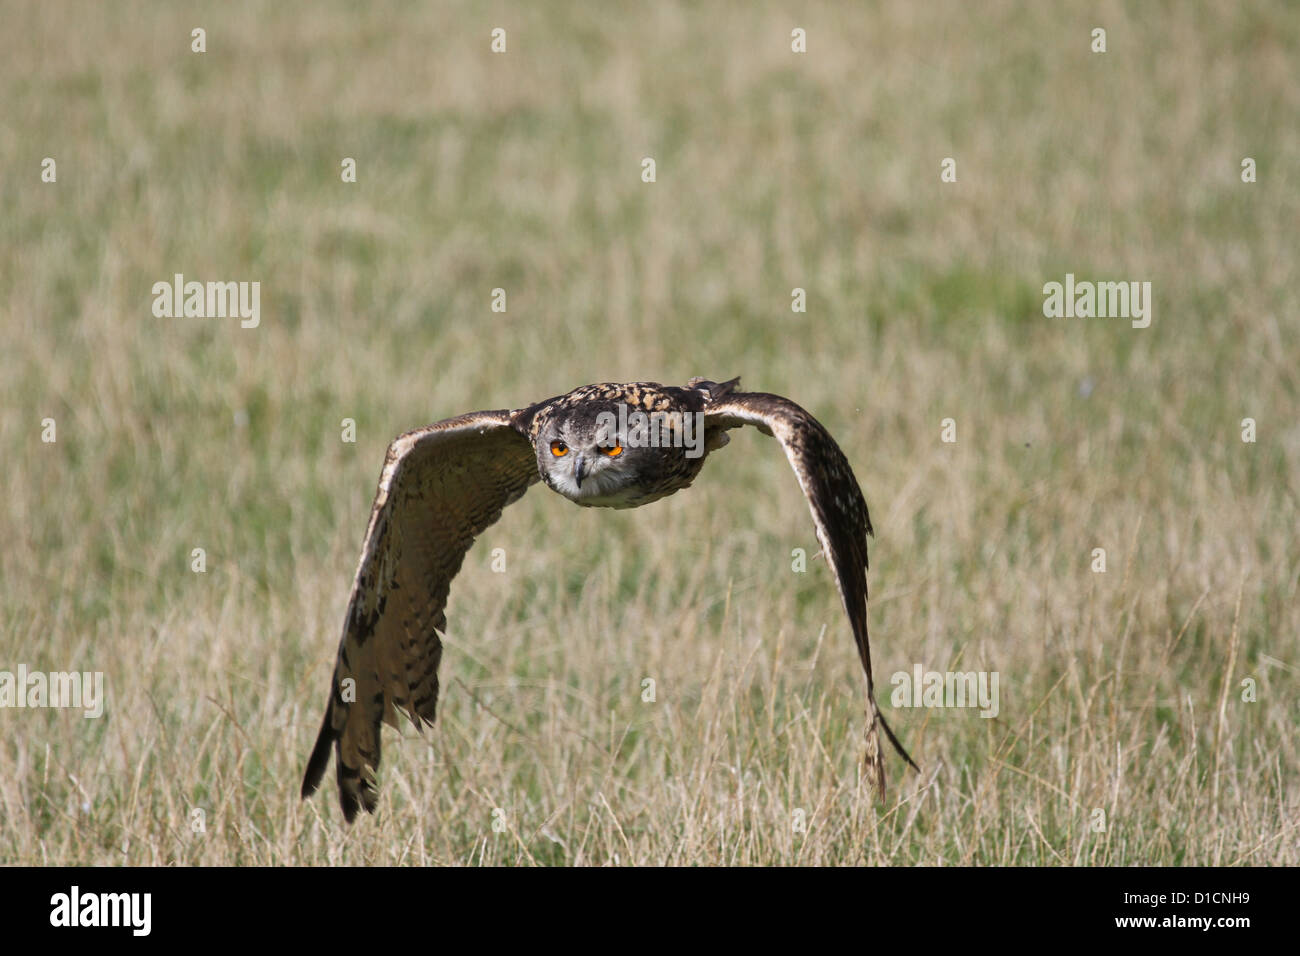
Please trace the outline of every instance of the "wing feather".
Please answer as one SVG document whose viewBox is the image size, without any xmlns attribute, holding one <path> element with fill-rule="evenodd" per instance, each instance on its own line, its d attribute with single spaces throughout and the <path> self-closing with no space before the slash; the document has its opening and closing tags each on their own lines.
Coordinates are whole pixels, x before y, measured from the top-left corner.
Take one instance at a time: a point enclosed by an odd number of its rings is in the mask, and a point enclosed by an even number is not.
<svg viewBox="0 0 1300 956">
<path fill-rule="evenodd" d="M 333 752 L 336 758 L 340 799 L 345 818 L 351 822 L 361 806 L 372 813 L 377 799 L 375 776 L 381 758 L 380 723 L 396 724 L 399 711 L 421 728 L 434 720 L 438 691 L 437 673 L 449 586 L 478 534 L 498 520 L 504 508 L 540 479 L 531 442 L 516 428 L 511 411 L 496 410 L 462 415 L 401 435 L 388 448 L 354 580 L 324 720 L 304 776 L 302 793 L 305 798 L 317 789 Z"/>
</svg>

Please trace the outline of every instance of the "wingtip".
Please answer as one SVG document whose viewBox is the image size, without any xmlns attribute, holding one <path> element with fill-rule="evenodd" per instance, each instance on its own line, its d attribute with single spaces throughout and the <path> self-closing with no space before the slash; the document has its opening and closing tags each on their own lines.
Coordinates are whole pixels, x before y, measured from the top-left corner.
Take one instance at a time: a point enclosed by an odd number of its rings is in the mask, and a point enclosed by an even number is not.
<svg viewBox="0 0 1300 956">
<path fill-rule="evenodd" d="M 355 821 L 362 803 L 360 792 L 360 788 L 357 783 L 356 774 L 348 773 L 340 762 L 338 778 L 338 789 L 340 806 L 345 820 L 349 825 Z"/>
<path fill-rule="evenodd" d="M 687 387 L 693 389 L 699 389 L 708 392 L 710 399 L 715 400 L 722 398 L 732 393 L 739 387 L 741 377 L 737 376 L 725 382 L 719 383 L 699 376 L 688 380 Z"/>
<path fill-rule="evenodd" d="M 358 813 L 359 804 L 355 797 L 345 791 L 340 791 L 340 802 L 342 813 L 347 824 L 353 824 Z"/>
<path fill-rule="evenodd" d="M 306 767 L 301 788 L 301 799 L 307 799 L 317 791 L 330 761 L 332 746 L 337 736 L 332 726 L 332 704 L 327 708 L 319 733 Z"/>
<path fill-rule="evenodd" d="M 887 791 L 884 755 L 879 731 L 883 730 L 884 734 L 900 757 L 915 771 L 919 774 L 920 768 L 896 737 L 873 700 L 868 712 L 869 722 L 866 734 L 866 743 L 864 759 L 864 774 L 879 800 L 884 801 Z"/>
<path fill-rule="evenodd" d="M 919 774 L 921 772 L 920 768 L 900 742 L 891 729 L 877 708 L 876 713 L 876 718 L 879 722 L 891 744 L 900 757 L 915 771 Z"/>
<path fill-rule="evenodd" d="M 355 768 L 347 766 L 339 759 L 337 777 L 340 805 L 346 821 L 350 824 L 355 820 L 362 808 L 369 814 L 375 814 L 378 802 L 378 788 L 373 778 L 373 770 L 369 768 Z"/>
</svg>

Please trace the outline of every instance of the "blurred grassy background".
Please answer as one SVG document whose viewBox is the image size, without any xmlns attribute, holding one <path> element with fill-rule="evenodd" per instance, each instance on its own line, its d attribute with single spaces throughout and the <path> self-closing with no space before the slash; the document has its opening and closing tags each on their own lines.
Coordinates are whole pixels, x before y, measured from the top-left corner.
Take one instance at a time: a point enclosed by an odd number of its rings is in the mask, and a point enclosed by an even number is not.
<svg viewBox="0 0 1300 956">
<path fill-rule="evenodd" d="M 106 671 L 108 715 L 0 710 L 0 863 L 1298 863 L 1297 674 L 1300 663 L 1296 266 L 1300 21 L 1287 3 L 913 4 L 423 4 L 0 4 L 0 336 L 0 668 Z M 739 434 L 689 492 L 631 513 L 578 510 L 538 486 L 473 549 L 452 591 L 439 723 L 422 741 L 386 733 L 380 815 L 345 829 L 332 790 L 304 805 L 296 792 L 321 713 L 352 572 L 386 444 L 398 431 L 475 408 L 518 406 L 595 380 L 684 380 L 742 375 L 747 388 L 787 394 L 819 416 L 847 450 L 873 511 L 871 629 L 882 707 L 925 771 L 919 780 L 890 755 L 891 798 L 876 806 L 860 781 L 863 694 L 859 666 L 824 562 L 792 574 L 791 549 L 817 549 L 796 481 L 772 442 Z M 888 676 L 914 665 L 1000 672 L 1001 714 L 890 708 Z M 1156 308 L 1149 330 L 1120 319 L 1044 319 L 1041 287 L 1069 272 L 1084 280 L 1151 280 Z M 150 286 L 179 272 L 191 279 L 261 281 L 261 327 L 245 331 L 236 319 L 155 319 Z M 508 53 L 488 52 L 494 26 L 508 29 Z M 1108 53 L 1089 52 L 1092 27 L 1107 28 Z M 1258 160 L 1259 183 L 1240 182 L 1242 157 Z M 343 156 L 357 159 L 358 183 L 339 181 Z M 790 52 L 792 28 L 808 31 L 808 54 Z M 1108 549 L 1107 574 L 1089 571 L 1094 547 Z M 508 313 L 490 312 L 492 288 L 507 289 Z M 207 53 L 189 52 L 193 27 L 207 29 Z M 57 184 L 39 181 L 44 156 L 57 159 Z M 1258 443 L 1240 441 L 1242 418 L 1258 420 Z M 944 417 L 957 420 L 957 444 L 939 442 Z M 190 572 L 192 548 L 206 549 L 208 573 Z M 940 160 L 952 156 L 959 181 L 940 183 Z M 791 313 L 792 288 L 807 289 L 807 313 Z M 340 442 L 341 419 L 357 420 L 357 443 Z M 57 443 L 40 442 L 42 418 L 57 420 Z M 657 160 L 657 183 L 640 182 L 644 156 Z M 495 547 L 507 549 L 508 573 L 488 567 Z M 1244 678 L 1258 682 L 1258 703 L 1241 702 Z"/>
</svg>

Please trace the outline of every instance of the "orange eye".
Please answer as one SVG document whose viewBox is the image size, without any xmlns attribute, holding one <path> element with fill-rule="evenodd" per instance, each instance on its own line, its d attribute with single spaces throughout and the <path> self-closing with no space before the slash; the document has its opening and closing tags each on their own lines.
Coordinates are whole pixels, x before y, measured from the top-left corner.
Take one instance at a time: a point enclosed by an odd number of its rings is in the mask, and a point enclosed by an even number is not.
<svg viewBox="0 0 1300 956">
<path fill-rule="evenodd" d="M 562 441 L 556 440 L 551 443 L 550 446 L 551 453 L 556 457 L 562 457 L 568 453 L 568 446 Z"/>
<path fill-rule="evenodd" d="M 600 448 L 601 452 L 605 455 L 612 458 L 617 457 L 622 454 L 623 448 L 621 445 L 617 444 L 608 448 Z"/>
</svg>

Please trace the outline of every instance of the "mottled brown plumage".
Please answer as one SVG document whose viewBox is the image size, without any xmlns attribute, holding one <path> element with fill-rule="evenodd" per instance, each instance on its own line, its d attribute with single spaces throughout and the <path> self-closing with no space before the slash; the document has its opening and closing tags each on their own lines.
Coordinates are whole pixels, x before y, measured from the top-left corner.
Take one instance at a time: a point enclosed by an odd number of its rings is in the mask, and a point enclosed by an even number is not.
<svg viewBox="0 0 1300 956">
<path fill-rule="evenodd" d="M 381 723 L 395 724 L 400 711 L 421 727 L 434 720 L 446 602 L 450 584 L 475 538 L 538 479 L 580 506 L 635 508 L 689 487 L 709 453 L 727 444 L 727 430 L 750 424 L 779 441 L 809 502 L 818 539 L 834 575 L 866 675 L 868 706 L 865 776 L 882 797 L 886 787 L 879 727 L 903 758 L 916 768 L 883 719 L 875 701 L 866 618 L 867 537 L 872 529 L 862 492 L 842 451 L 818 421 L 796 404 L 773 394 L 736 392 L 739 379 L 720 384 L 694 378 L 683 388 L 647 383 L 590 385 L 522 409 L 471 413 L 404 434 L 389 446 L 353 586 L 326 711 L 303 781 L 304 798 L 317 790 L 333 751 L 336 758 L 340 800 L 346 820 L 376 807 Z M 659 424 L 639 431 L 638 413 Z"/>
</svg>

